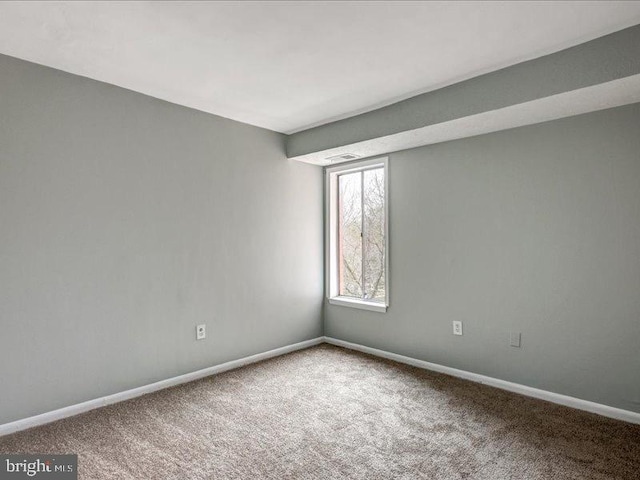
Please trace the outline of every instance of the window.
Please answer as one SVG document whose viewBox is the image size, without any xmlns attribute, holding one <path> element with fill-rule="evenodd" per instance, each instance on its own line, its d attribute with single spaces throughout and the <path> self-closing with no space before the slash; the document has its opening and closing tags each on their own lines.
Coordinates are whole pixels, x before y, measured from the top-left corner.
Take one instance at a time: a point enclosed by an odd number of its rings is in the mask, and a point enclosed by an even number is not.
<svg viewBox="0 0 640 480">
<path fill-rule="evenodd" d="M 326 222 L 327 244 L 327 294 L 330 303 L 382 312 L 387 311 L 389 290 L 388 273 L 388 227 L 387 180 L 388 160 L 384 158 L 348 164 L 326 169 L 326 195 L 327 203 Z"/>
</svg>

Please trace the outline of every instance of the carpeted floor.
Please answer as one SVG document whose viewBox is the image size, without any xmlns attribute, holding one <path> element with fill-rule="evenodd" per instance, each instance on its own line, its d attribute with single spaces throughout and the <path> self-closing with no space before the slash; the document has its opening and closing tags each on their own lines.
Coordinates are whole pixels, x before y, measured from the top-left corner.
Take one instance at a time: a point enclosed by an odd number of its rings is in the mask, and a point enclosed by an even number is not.
<svg viewBox="0 0 640 480">
<path fill-rule="evenodd" d="M 507 479 L 592 480 L 640 478 L 640 425 L 627 424 L 450 377 L 383 360 L 328 345 L 323 345 L 121 403 L 0 439 L 1 453 L 79 453 L 79 470 L 81 479 L 420 479 L 441 480 L 468 479 L 499 480 Z"/>
</svg>

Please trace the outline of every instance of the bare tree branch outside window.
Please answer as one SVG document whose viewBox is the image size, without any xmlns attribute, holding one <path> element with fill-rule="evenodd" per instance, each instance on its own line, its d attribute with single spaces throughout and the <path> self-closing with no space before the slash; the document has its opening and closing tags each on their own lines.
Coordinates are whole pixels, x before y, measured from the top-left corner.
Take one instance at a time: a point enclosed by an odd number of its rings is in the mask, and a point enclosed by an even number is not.
<svg viewBox="0 0 640 480">
<path fill-rule="evenodd" d="M 384 301 L 386 288 L 385 275 L 385 194 L 384 167 L 340 175 L 338 199 L 339 211 L 339 295 L 377 301 Z"/>
</svg>

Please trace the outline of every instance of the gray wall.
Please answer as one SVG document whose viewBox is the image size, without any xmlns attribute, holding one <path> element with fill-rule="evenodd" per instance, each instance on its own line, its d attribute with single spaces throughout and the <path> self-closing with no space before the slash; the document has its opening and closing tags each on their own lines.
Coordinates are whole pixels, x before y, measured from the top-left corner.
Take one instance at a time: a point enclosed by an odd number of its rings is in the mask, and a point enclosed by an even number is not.
<svg viewBox="0 0 640 480">
<path fill-rule="evenodd" d="M 386 315 L 330 305 L 325 305 L 325 335 L 453 367 L 638 412 L 640 408 L 640 103 L 557 121 L 390 154 L 390 192 L 391 305 Z M 509 331 L 522 331 L 522 349 L 509 347 Z M 452 320 L 464 321 L 464 336 L 452 336 Z"/>
<path fill-rule="evenodd" d="M 164 102 L 132 92 L 0 55 L 0 424 L 322 335 L 322 170 L 285 159 L 284 136 Z M 207 323 L 208 339 L 195 342 L 195 324 Z"/>
<path fill-rule="evenodd" d="M 285 160 L 283 136 L 0 55 L 0 424 L 317 336 L 322 334 L 322 185 L 320 168 Z M 446 365 L 640 412 L 640 153 L 640 105 L 634 105 L 563 120 L 391 154 L 390 172 L 391 244 L 391 307 L 386 315 L 325 305 L 325 334 Z M 522 331 L 522 349 L 508 347 L 509 331 Z M 195 342 L 195 324 L 207 323 L 208 340 Z M 464 337 L 451 336 L 451 320 L 464 320 Z"/>
</svg>

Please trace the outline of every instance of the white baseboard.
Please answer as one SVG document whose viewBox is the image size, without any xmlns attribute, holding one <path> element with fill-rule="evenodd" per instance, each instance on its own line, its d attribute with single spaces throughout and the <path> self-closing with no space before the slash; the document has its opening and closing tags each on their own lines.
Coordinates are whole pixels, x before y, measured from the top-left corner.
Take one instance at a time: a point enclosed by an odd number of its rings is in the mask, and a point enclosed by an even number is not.
<svg viewBox="0 0 640 480">
<path fill-rule="evenodd" d="M 543 390 L 536 388 L 445 366 L 393 353 L 329 337 L 323 337 L 326 343 L 366 353 L 424 369 L 442 373 L 516 393 L 589 412 L 616 419 L 640 425 L 640 413 L 629 411 L 581 399 Z"/>
<path fill-rule="evenodd" d="M 324 336 L 286 346 L 203 369 L 114 394 L 91 400 L 38 415 L 0 425 L 0 436 L 31 428 L 76 415 L 108 405 L 120 402 L 163 389 L 189 382 L 271 358 L 275 357 L 323 343 Z"/>
<path fill-rule="evenodd" d="M 353 343 L 329 337 L 319 337 L 313 339 L 286 346 L 203 369 L 150 384 L 77 404 L 23 419 L 0 425 L 0 436 L 9 434 L 49 423 L 86 412 L 98 408 L 130 399 L 146 394 L 206 377 L 323 343 L 327 343 L 385 358 L 420 368 L 450 375 L 558 404 L 633 423 L 640 424 L 640 413 L 625 410 L 502 380 L 417 359 Z"/>
</svg>

